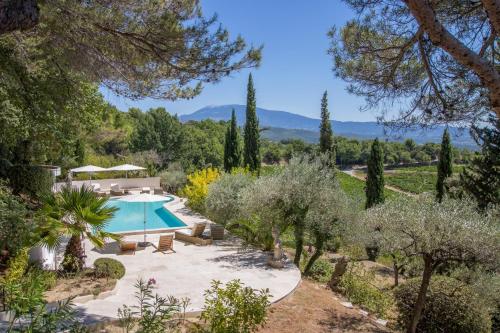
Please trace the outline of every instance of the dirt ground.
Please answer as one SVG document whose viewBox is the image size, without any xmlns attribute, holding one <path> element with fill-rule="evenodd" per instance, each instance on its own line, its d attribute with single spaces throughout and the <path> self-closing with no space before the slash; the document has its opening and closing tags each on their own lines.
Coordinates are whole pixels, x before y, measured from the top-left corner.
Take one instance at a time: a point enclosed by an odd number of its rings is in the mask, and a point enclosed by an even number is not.
<svg viewBox="0 0 500 333">
<path fill-rule="evenodd" d="M 48 302 L 54 302 L 72 297 L 88 295 L 96 295 L 105 291 L 112 290 L 116 284 L 116 279 L 96 278 L 86 274 L 81 276 L 70 278 L 58 278 L 56 286 L 44 294 L 45 300 Z"/>
<path fill-rule="evenodd" d="M 327 333 L 359 333 L 383 333 L 391 331 L 384 327 L 376 324 L 370 319 L 360 314 L 357 309 L 349 309 L 340 304 L 340 297 L 321 285 L 304 279 L 294 293 L 271 307 L 269 314 L 267 324 L 258 333 L 276 333 L 280 332 L 295 333 Z"/>
</svg>

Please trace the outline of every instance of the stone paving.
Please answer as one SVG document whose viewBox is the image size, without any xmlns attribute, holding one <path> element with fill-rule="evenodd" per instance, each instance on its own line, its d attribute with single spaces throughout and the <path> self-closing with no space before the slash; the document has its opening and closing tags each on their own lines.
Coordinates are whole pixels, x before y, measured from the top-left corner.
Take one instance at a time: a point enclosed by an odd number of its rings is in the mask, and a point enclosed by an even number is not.
<svg viewBox="0 0 500 333">
<path fill-rule="evenodd" d="M 233 237 L 228 237 L 221 241 L 216 241 L 210 246 L 198 246 L 174 240 L 174 248 L 176 252 L 167 254 L 156 252 L 153 246 L 138 249 L 134 254 L 120 254 L 117 242 L 111 243 L 99 251 L 86 242 L 87 265 L 91 266 L 95 259 L 102 257 L 114 258 L 122 262 L 126 269 L 125 276 L 119 280 L 112 294 L 103 299 L 94 299 L 86 302 L 76 303 L 77 308 L 86 322 L 93 322 L 106 318 L 113 319 L 117 317 L 117 310 L 124 304 L 131 306 L 137 304 L 134 296 L 135 290 L 134 285 L 140 277 L 146 280 L 153 278 L 157 281 L 155 291 L 162 296 L 170 295 L 179 298 L 190 298 L 187 312 L 197 312 L 202 309 L 204 301 L 203 292 L 210 287 L 211 280 L 218 280 L 225 282 L 234 279 L 240 279 L 243 283 L 256 289 L 268 288 L 272 296 L 272 302 L 276 301 L 284 297 L 294 290 L 301 278 L 299 270 L 292 263 L 288 263 L 284 269 L 273 269 L 267 266 L 268 254 L 254 248 L 245 246 L 237 239 Z M 193 213 L 185 207 L 183 202 L 177 198 L 173 201 L 165 205 L 168 209 L 188 225 L 201 221 L 208 221 L 203 217 Z M 147 241 L 157 245 L 160 234 L 148 234 Z M 142 241 L 143 235 L 129 235 L 124 239 Z"/>
</svg>

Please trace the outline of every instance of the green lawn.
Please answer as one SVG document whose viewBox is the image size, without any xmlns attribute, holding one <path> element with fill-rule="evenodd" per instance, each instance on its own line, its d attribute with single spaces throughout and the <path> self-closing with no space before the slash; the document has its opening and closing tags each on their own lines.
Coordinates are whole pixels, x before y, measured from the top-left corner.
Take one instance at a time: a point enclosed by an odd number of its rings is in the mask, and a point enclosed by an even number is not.
<svg viewBox="0 0 500 333">
<path fill-rule="evenodd" d="M 366 198 L 365 191 L 365 182 L 356 178 L 339 171 L 336 175 L 341 187 L 350 197 L 354 199 L 356 203 L 358 203 L 360 208 L 364 209 L 365 202 Z M 394 198 L 400 195 L 399 193 L 386 189 L 385 188 L 385 193 L 386 199 Z"/>
</svg>

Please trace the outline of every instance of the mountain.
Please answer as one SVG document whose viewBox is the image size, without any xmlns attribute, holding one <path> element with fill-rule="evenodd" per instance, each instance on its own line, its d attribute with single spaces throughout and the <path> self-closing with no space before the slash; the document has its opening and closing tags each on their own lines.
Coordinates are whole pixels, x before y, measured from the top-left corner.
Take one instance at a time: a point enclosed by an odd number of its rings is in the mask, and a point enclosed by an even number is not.
<svg viewBox="0 0 500 333">
<path fill-rule="evenodd" d="M 261 108 L 257 108 L 257 113 L 261 127 L 270 127 L 262 133 L 264 137 L 277 141 L 284 139 L 291 139 L 296 138 L 301 139 L 307 142 L 317 142 L 319 135 L 319 128 L 320 120 L 284 111 L 270 110 Z M 433 142 L 440 143 L 444 128 L 444 126 L 438 126 L 431 129 L 418 129 L 408 130 L 403 133 L 384 133 L 384 126 L 375 122 L 333 121 L 332 126 L 335 135 L 361 139 L 372 139 L 376 137 L 393 141 L 402 141 L 410 137 L 418 143 Z M 201 109 L 190 114 L 180 116 L 181 122 L 194 121 L 200 121 L 206 119 L 211 119 L 217 121 L 221 120 L 226 121 L 230 119 L 232 109 L 235 108 L 237 120 L 239 126 L 244 125 L 245 119 L 245 105 L 231 104 L 233 105 L 208 106 Z M 454 145 L 456 146 L 477 149 L 476 144 L 466 130 L 450 127 L 450 133 Z"/>
</svg>

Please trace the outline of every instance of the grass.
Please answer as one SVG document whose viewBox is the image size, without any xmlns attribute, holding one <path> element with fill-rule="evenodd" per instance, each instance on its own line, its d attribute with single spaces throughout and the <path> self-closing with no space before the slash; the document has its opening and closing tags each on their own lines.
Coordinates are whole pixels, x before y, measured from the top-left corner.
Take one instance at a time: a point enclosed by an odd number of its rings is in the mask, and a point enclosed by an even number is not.
<svg viewBox="0 0 500 333">
<path fill-rule="evenodd" d="M 364 209 L 365 199 L 366 201 L 365 188 L 365 182 L 356 178 L 339 171 L 336 175 L 341 187 L 354 201 L 358 203 L 361 209 Z M 385 197 L 389 200 L 396 197 L 400 195 L 399 193 L 386 189 L 385 190 Z"/>
</svg>

